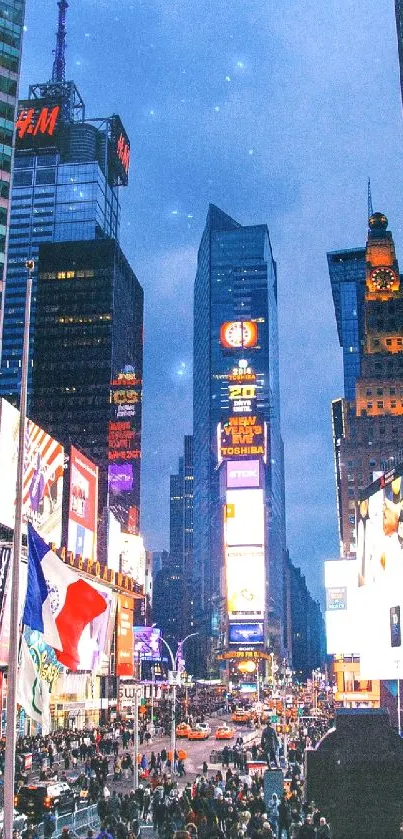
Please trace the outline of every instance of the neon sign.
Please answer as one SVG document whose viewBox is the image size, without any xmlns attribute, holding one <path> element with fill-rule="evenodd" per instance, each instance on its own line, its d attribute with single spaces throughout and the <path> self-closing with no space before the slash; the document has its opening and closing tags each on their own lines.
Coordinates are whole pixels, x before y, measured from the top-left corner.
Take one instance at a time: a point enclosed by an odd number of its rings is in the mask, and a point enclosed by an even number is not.
<svg viewBox="0 0 403 839">
<path fill-rule="evenodd" d="M 122 132 L 117 141 L 116 150 L 117 156 L 121 163 L 126 174 L 128 174 L 130 163 L 130 146 L 128 142 Z"/>
<path fill-rule="evenodd" d="M 34 137 L 41 135 L 53 136 L 56 128 L 58 119 L 60 112 L 60 106 L 56 106 L 51 109 L 44 107 L 38 112 L 33 108 L 24 108 L 19 112 L 16 123 L 16 132 L 19 140 L 23 139 L 27 135 Z"/>
<path fill-rule="evenodd" d="M 256 416 L 231 416 L 221 429 L 221 443 L 220 448 L 221 458 L 238 457 L 247 457 L 265 454 L 264 424 L 261 418 Z"/>
</svg>

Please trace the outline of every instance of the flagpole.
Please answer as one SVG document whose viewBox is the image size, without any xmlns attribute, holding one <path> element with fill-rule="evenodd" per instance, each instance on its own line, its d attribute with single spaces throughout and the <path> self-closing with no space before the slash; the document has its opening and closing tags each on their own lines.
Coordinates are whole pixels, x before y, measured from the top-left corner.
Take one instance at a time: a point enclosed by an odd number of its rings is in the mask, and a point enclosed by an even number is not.
<svg viewBox="0 0 403 839">
<path fill-rule="evenodd" d="M 11 603 L 8 668 L 7 675 L 7 718 L 6 741 L 4 776 L 4 822 L 3 831 L 4 839 L 12 839 L 14 810 L 15 761 L 17 734 L 17 681 L 20 628 L 19 601 L 21 551 L 22 539 L 23 487 L 25 439 L 25 428 L 27 404 L 27 390 L 31 299 L 32 287 L 32 275 L 35 267 L 33 260 L 28 260 L 25 264 L 28 273 L 26 294 L 23 354 L 22 359 L 19 416 L 19 443 L 17 468 L 15 519 L 13 542 L 11 588 Z"/>
</svg>

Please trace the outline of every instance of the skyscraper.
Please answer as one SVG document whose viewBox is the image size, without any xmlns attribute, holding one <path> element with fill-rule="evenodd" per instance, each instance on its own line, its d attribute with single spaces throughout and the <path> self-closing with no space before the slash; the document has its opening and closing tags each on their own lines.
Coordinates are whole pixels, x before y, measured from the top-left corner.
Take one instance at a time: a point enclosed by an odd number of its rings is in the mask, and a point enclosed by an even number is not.
<svg viewBox="0 0 403 839">
<path fill-rule="evenodd" d="M 5 286 L 3 352 L 0 374 L 0 394 L 17 405 L 19 397 L 26 281 L 25 261 L 29 258 L 35 261 L 31 324 L 35 322 L 37 267 L 40 243 L 45 242 L 80 241 L 119 237 L 120 208 L 118 186 L 127 184 L 130 152 L 130 144 L 119 117 L 114 115 L 106 119 L 86 120 L 84 102 L 73 81 L 65 81 L 64 51 L 66 0 L 59 0 L 59 27 L 51 81 L 30 86 L 28 99 L 20 102 L 16 128 L 15 170 L 12 193 L 8 267 Z M 31 392 L 32 367 L 29 373 L 29 397 Z M 33 333 L 31 329 L 31 365 Z"/>
<path fill-rule="evenodd" d="M 277 276 L 267 225 L 243 226 L 211 204 L 199 250 L 194 295 L 194 522 L 195 622 L 204 646 L 204 669 L 211 674 L 216 667 L 217 652 L 228 649 L 230 632 L 236 637 L 240 621 L 246 621 L 245 630 L 260 636 L 265 646 L 283 653 L 283 592 L 285 536 L 283 447 L 280 429 L 278 337 L 277 318 Z"/>
<path fill-rule="evenodd" d="M 99 466 L 99 508 L 101 515 L 107 507 L 124 531 L 135 534 L 139 526 L 143 341 L 143 291 L 115 238 L 40 245 L 34 339 L 31 416 L 65 446 L 73 442 Z"/>
<path fill-rule="evenodd" d="M 399 63 L 400 73 L 400 83 L 402 100 L 403 102 L 403 4 L 402 0 L 395 0 L 395 12 L 397 32 L 398 48 Z"/>
<path fill-rule="evenodd" d="M 401 461 L 403 449 L 403 294 L 393 239 L 386 217 L 380 213 L 375 213 L 370 217 L 365 257 L 365 294 L 362 306 L 363 331 L 360 374 L 356 378 L 353 397 L 335 400 L 332 407 L 338 502 L 340 542 L 341 555 L 355 554 L 355 502 L 373 479 L 374 473 L 387 470 Z M 351 296 L 351 307 L 355 310 L 356 304 Z"/>
<path fill-rule="evenodd" d="M 12 162 L 13 138 L 19 78 L 25 6 L 25 0 L 0 0 L 0 106 L 1 128 L 0 179 L 0 298 L 3 290 L 3 281 L 7 263 L 6 254 L 7 229 L 10 195 L 10 185 Z M 0 357 L 1 355 L 1 336 L 2 316 L 0 316 Z"/>
<path fill-rule="evenodd" d="M 163 630 L 165 636 L 175 649 L 178 642 L 194 630 L 193 600 L 193 440 L 191 435 L 185 435 L 183 455 L 179 458 L 178 472 L 170 476 L 170 547 L 169 556 L 158 572 L 155 584 L 153 618 Z M 189 644 L 186 648 L 186 659 L 193 664 L 194 652 Z"/>
<path fill-rule="evenodd" d="M 328 253 L 327 258 L 340 345 L 343 349 L 344 395 L 346 399 L 354 399 L 356 378 L 360 375 L 363 344 L 364 322 L 365 276 L 365 249 L 361 248 L 352 249 Z"/>
</svg>

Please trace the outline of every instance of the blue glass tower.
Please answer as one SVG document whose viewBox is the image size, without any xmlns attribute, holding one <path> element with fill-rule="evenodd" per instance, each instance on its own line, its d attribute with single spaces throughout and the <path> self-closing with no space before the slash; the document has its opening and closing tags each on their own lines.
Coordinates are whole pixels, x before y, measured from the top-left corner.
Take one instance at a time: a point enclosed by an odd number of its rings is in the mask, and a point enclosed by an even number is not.
<svg viewBox="0 0 403 839">
<path fill-rule="evenodd" d="M 285 541 L 283 446 L 280 429 L 278 328 L 277 321 L 277 278 L 267 225 L 243 226 L 211 204 L 199 250 L 194 295 L 194 516 L 195 622 L 202 640 L 205 672 L 214 673 L 217 652 L 225 646 L 226 600 L 226 560 L 223 525 L 226 495 L 223 486 L 223 465 L 220 461 L 219 429 L 230 411 L 229 385 L 234 369 L 250 367 L 256 393 L 253 408 L 267 434 L 265 462 L 259 462 L 260 477 L 254 486 L 264 487 L 264 507 L 265 621 L 267 646 L 281 653 L 284 647 L 283 630 L 283 576 Z M 252 471 L 256 468 L 252 453 L 262 447 L 242 448 L 241 457 L 247 452 L 245 461 Z M 247 582 L 249 570 L 245 565 L 244 574 Z"/>
<path fill-rule="evenodd" d="M 344 395 L 347 400 L 353 400 L 355 396 L 355 383 L 360 374 L 363 348 L 365 284 L 366 268 L 365 249 L 361 248 L 327 253 L 327 258 L 338 331 L 340 345 L 343 349 Z"/>
</svg>

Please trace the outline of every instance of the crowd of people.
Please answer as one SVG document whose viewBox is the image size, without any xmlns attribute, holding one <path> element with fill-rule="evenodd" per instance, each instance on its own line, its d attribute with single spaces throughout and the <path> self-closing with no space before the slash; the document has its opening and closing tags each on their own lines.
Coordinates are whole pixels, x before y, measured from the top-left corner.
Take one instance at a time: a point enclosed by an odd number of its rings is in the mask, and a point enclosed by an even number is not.
<svg viewBox="0 0 403 839">
<path fill-rule="evenodd" d="M 95 729 L 80 731 L 56 731 L 46 737 L 24 737 L 18 742 L 17 759 L 17 784 L 26 783 L 30 775 L 23 765 L 25 752 L 32 753 L 41 780 L 68 780 L 84 803 L 96 805 L 101 829 L 99 839 L 139 839 L 144 823 L 152 825 L 159 839 L 282 839 L 327 839 L 332 835 L 325 816 L 315 806 L 304 801 L 303 788 L 304 748 L 315 745 L 326 729 L 328 721 L 318 721 L 296 725 L 287 745 L 284 738 L 269 724 L 255 732 L 254 740 L 245 744 L 240 735 L 234 745 L 224 747 L 220 754 L 220 766 L 212 765 L 209 760 L 211 745 L 206 742 L 206 755 L 199 774 L 187 782 L 185 764 L 176 753 L 174 772 L 167 749 L 154 750 L 149 722 L 143 722 L 139 765 L 140 783 L 136 791 L 128 792 L 133 779 L 133 724 L 121 721 Z M 262 775 L 248 774 L 248 764 L 263 760 L 272 769 L 281 768 L 286 781 L 284 794 L 264 795 Z M 188 702 L 181 715 L 195 722 L 227 710 L 223 698 L 204 695 L 202 703 Z M 154 724 L 159 734 L 170 733 L 169 706 L 156 709 Z M 59 839 L 55 832 L 55 825 L 49 819 L 45 831 L 45 839 Z M 23 833 L 22 839 L 36 839 L 34 826 L 30 825 Z M 73 839 L 67 828 L 60 839 Z M 88 839 L 98 839 L 89 829 Z"/>
</svg>

